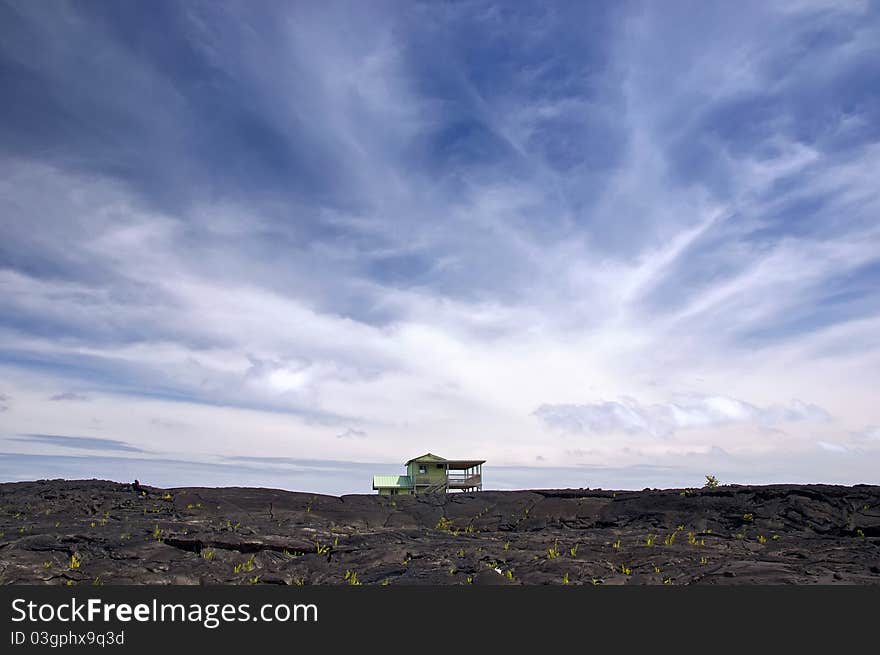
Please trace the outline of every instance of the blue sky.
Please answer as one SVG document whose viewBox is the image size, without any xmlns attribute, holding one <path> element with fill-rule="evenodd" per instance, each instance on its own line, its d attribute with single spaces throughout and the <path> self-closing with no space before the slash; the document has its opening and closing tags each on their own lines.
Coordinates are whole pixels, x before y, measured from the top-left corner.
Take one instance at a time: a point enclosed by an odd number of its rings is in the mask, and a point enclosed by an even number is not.
<svg viewBox="0 0 880 655">
<path fill-rule="evenodd" d="M 0 478 L 127 476 L 140 469 L 165 484 L 265 484 L 333 493 L 370 490 L 365 465 L 390 473 L 417 453 L 487 458 L 487 487 L 698 485 L 708 472 L 730 482 L 880 482 L 880 20 L 877 3 L 810 0 L 764 3 L 543 3 L 37 2 L 0 0 Z"/>
</svg>

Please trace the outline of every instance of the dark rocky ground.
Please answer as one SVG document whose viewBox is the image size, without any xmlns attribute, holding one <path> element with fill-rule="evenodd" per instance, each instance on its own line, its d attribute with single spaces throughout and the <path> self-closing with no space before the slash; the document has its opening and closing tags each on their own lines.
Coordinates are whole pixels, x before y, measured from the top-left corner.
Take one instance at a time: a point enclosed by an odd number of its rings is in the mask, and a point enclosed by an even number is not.
<svg viewBox="0 0 880 655">
<path fill-rule="evenodd" d="M 56 480 L 0 484 L 0 580 L 7 584 L 350 584 L 540 584 L 754 584 L 880 584 L 880 487 L 806 485 L 726 486 L 711 490 L 602 491 L 589 489 L 489 492 L 431 497 L 382 498 L 369 495 L 329 496 L 252 488 L 146 488 L 145 496 L 123 483 Z"/>
</svg>

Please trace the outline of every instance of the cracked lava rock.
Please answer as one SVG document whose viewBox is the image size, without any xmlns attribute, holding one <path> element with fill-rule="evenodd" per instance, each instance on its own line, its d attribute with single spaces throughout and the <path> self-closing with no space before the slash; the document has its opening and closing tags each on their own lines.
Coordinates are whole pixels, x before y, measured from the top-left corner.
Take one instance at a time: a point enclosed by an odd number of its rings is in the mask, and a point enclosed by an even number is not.
<svg viewBox="0 0 880 655">
<path fill-rule="evenodd" d="M 711 489 L 619 491 L 580 489 L 514 491 L 415 496 L 346 495 L 341 497 L 259 488 L 161 488 L 95 480 L 48 480 L 0 484 L 0 580 L 5 584 L 108 584 L 450 585 L 801 584 L 880 584 L 880 487 L 812 485 L 726 486 Z"/>
</svg>

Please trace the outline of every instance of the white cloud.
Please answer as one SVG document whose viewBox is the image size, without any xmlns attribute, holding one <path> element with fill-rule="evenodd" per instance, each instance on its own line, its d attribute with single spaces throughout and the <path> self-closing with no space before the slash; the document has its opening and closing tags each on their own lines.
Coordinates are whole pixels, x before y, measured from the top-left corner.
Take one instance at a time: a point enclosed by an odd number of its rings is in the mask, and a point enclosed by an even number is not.
<svg viewBox="0 0 880 655">
<path fill-rule="evenodd" d="M 868 441 L 876 441 L 880 442 L 880 426 L 870 426 L 854 434 L 857 439 Z"/>
<path fill-rule="evenodd" d="M 715 427 L 733 424 L 746 424 L 758 427 L 768 427 L 797 421 L 825 422 L 831 418 L 827 412 L 818 406 L 794 400 L 787 406 L 758 407 L 740 400 L 724 396 L 684 396 L 674 401 L 644 406 L 630 397 L 616 401 L 587 404 L 541 405 L 533 414 L 549 426 L 573 433 L 592 434 L 625 433 L 635 434 L 644 433 L 660 437 L 668 437 L 680 430 Z"/>
<path fill-rule="evenodd" d="M 348 428 L 343 432 L 336 435 L 336 439 L 359 439 L 367 437 L 367 431 L 352 428 Z"/>
<path fill-rule="evenodd" d="M 86 395 L 74 392 L 69 391 L 53 395 L 48 400 L 55 401 L 69 401 L 84 402 L 89 400 L 89 397 Z"/>
<path fill-rule="evenodd" d="M 822 441 L 816 441 L 817 445 L 823 450 L 830 452 L 837 453 L 846 453 L 850 450 L 844 446 L 839 444 Z"/>
</svg>

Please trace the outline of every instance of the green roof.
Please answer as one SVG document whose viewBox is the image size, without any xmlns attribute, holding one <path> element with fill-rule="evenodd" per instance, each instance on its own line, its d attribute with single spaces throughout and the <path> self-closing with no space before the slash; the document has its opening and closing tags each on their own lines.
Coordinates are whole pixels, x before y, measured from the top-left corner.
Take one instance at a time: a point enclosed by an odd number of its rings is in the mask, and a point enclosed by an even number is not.
<svg viewBox="0 0 880 655">
<path fill-rule="evenodd" d="M 393 475 L 373 475 L 373 489 L 382 488 L 412 488 L 413 485 L 409 476 Z"/>
<path fill-rule="evenodd" d="M 431 453 L 427 453 L 423 455 L 409 460 L 405 464 L 407 465 L 413 462 L 443 462 L 448 461 L 440 456 L 435 455 Z"/>
</svg>

